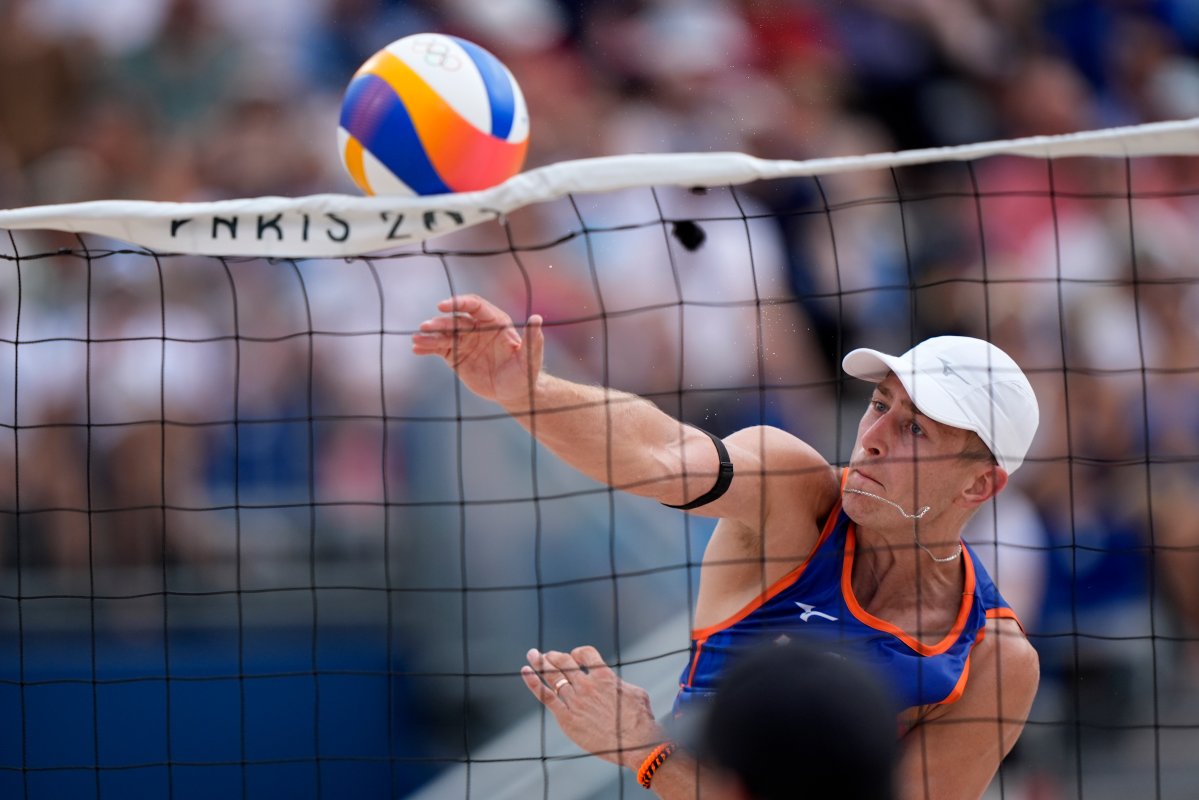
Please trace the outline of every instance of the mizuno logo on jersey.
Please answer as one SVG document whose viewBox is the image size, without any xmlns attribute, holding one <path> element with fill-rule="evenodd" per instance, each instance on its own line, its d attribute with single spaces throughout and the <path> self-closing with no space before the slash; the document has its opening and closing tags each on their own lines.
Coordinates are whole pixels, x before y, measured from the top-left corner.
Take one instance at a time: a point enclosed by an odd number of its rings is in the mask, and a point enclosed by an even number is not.
<svg viewBox="0 0 1199 800">
<path fill-rule="evenodd" d="M 816 611 L 814 606 L 796 601 L 796 605 L 805 611 L 800 616 L 801 621 L 806 622 L 812 617 L 820 617 L 830 621 L 837 621 L 837 618 L 820 611 Z"/>
</svg>

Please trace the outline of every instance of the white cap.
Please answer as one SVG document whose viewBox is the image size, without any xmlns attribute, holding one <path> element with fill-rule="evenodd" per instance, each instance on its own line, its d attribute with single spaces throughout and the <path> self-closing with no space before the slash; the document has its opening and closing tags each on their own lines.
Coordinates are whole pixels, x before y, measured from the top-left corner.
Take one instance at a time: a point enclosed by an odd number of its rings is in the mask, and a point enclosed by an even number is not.
<svg viewBox="0 0 1199 800">
<path fill-rule="evenodd" d="M 1003 469 L 1010 474 L 1022 464 L 1039 423 L 1039 407 L 1033 389 L 1020 367 L 1003 350 L 984 340 L 957 336 L 942 336 L 925 340 L 899 357 L 864 348 L 855 349 L 844 357 L 842 365 L 847 374 L 876 384 L 893 372 L 906 389 L 913 403 L 922 414 L 940 423 L 977 433 Z"/>
</svg>

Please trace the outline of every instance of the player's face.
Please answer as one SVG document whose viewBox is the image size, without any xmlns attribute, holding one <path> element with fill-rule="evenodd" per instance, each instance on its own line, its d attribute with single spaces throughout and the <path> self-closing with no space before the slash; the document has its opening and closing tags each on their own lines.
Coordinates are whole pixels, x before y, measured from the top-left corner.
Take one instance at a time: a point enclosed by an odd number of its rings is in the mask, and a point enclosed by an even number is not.
<svg viewBox="0 0 1199 800">
<path fill-rule="evenodd" d="M 963 486 L 968 464 L 962 457 L 970 436 L 969 432 L 939 423 L 925 416 L 913 405 L 905 388 L 893 374 L 875 386 L 867 408 L 860 422 L 846 486 L 886 498 L 913 514 L 926 505 L 936 510 L 944 510 Z M 882 504 L 861 503 L 855 498 L 854 503 L 872 515 L 883 514 L 883 519 L 890 519 L 895 513 Z"/>
</svg>

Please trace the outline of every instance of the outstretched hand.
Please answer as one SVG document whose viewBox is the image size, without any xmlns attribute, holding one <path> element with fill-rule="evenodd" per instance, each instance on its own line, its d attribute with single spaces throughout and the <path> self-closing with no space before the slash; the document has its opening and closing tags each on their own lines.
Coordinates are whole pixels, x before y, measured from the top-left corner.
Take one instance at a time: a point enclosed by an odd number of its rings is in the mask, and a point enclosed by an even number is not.
<svg viewBox="0 0 1199 800">
<path fill-rule="evenodd" d="M 566 653 L 552 651 L 544 653 L 531 649 L 527 655 L 530 666 L 521 667 L 521 676 L 530 692 L 553 714 L 564 733 L 582 749 L 608 761 L 636 770 L 651 750 L 665 738 L 654 717 L 648 694 L 645 690 L 621 679 L 604 662 L 595 647 L 583 646 Z"/>
<path fill-rule="evenodd" d="M 523 340 L 509 315 L 480 296 L 471 294 L 451 297 L 437 304 L 442 314 L 422 323 L 412 339 L 412 352 L 418 355 L 437 355 L 442 357 L 471 391 L 483 398 L 497 402 L 506 407 L 525 405 L 541 369 L 544 343 L 541 315 L 533 315 L 528 319 Z"/>
</svg>

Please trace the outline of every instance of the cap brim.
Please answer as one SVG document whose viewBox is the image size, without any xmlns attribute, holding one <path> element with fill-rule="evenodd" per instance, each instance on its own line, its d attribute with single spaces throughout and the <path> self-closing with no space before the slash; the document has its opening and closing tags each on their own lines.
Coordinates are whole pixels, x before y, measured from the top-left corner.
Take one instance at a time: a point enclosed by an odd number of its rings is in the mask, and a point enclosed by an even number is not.
<svg viewBox="0 0 1199 800">
<path fill-rule="evenodd" d="M 900 359 L 872 349 L 864 348 L 858 348 L 847 354 L 842 361 L 842 368 L 848 375 L 867 381 L 877 383 L 883 380 L 889 372 L 897 371 L 896 366 Z"/>
</svg>

